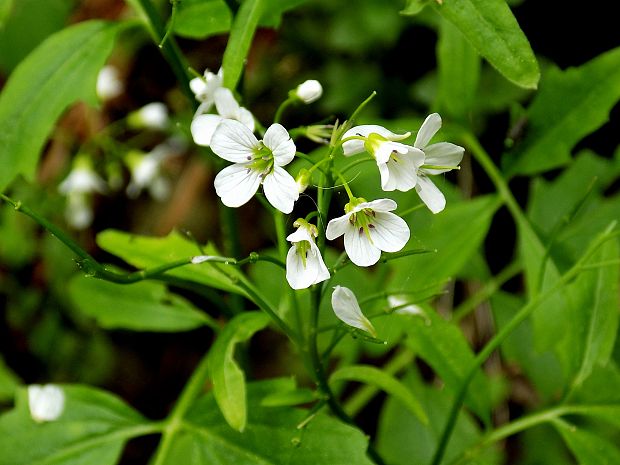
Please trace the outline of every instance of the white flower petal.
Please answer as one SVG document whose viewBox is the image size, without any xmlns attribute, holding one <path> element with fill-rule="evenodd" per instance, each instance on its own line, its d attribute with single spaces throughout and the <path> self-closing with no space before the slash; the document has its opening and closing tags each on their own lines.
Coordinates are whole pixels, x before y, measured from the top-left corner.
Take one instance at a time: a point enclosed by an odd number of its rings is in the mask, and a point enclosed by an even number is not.
<svg viewBox="0 0 620 465">
<path fill-rule="evenodd" d="M 220 87 L 214 93 L 214 98 L 215 104 L 218 114 L 227 119 L 237 119 L 237 117 L 240 107 L 232 93 L 228 88 Z"/>
<path fill-rule="evenodd" d="M 305 266 L 304 265 L 302 257 L 298 254 L 295 245 L 288 250 L 286 265 L 286 277 L 290 287 L 297 290 L 307 288 L 316 283 L 316 280 L 319 273 L 319 263 L 316 258 L 309 252 L 307 256 Z"/>
<path fill-rule="evenodd" d="M 421 199 L 434 214 L 439 213 L 445 208 L 446 202 L 444 195 L 442 193 L 427 176 L 418 176 L 418 182 L 415 188 Z"/>
<path fill-rule="evenodd" d="M 77 167 L 72 170 L 69 174 L 60 184 L 58 188 L 59 192 L 63 194 L 78 193 L 83 193 L 83 194 L 95 192 L 104 193 L 106 190 L 106 186 L 105 181 L 98 176 L 95 171 L 89 168 Z"/>
<path fill-rule="evenodd" d="M 398 216 L 389 212 L 376 212 L 374 221 L 372 223 L 375 228 L 369 228 L 369 230 L 373 245 L 382 250 L 388 252 L 396 252 L 402 249 L 408 241 L 410 236 L 410 231 L 406 222 Z"/>
<path fill-rule="evenodd" d="M 377 125 L 360 125 L 352 128 L 345 132 L 341 139 L 345 139 L 352 136 L 368 137 L 372 133 L 378 134 L 389 140 L 400 140 L 408 137 L 411 133 L 406 133 L 401 135 L 396 134 L 381 126 Z M 364 140 L 352 140 L 342 143 L 343 151 L 345 156 L 350 156 L 355 154 L 364 152 L 366 150 L 364 144 Z"/>
<path fill-rule="evenodd" d="M 196 96 L 201 95 L 206 93 L 208 87 L 206 82 L 203 78 L 199 77 L 198 77 L 191 79 L 189 83 L 190 88 L 195 95 Z"/>
<path fill-rule="evenodd" d="M 352 227 L 349 221 L 350 214 L 347 214 L 340 217 L 330 220 L 327 226 L 326 231 L 326 238 L 329 240 L 333 240 L 337 238 L 346 233 L 348 229 Z"/>
<path fill-rule="evenodd" d="M 391 199 L 377 199 L 372 201 L 360 203 L 354 210 L 354 212 L 369 208 L 377 212 L 387 211 L 391 211 L 397 209 L 397 205 L 395 201 Z"/>
<path fill-rule="evenodd" d="M 464 153 L 464 148 L 454 144 L 446 142 L 440 142 L 426 147 L 424 150 L 426 156 L 424 163 L 428 165 L 449 166 L 458 166 L 462 160 Z M 424 169 L 425 172 L 429 174 L 440 174 L 451 169 Z"/>
<path fill-rule="evenodd" d="M 277 209 L 287 214 L 293 210 L 295 201 L 299 198 L 299 194 L 296 182 L 292 176 L 282 168 L 276 165 L 273 172 L 265 177 L 263 184 L 263 189 L 268 201 Z"/>
<path fill-rule="evenodd" d="M 197 145 L 204 146 L 210 146 L 212 138 L 218 126 L 223 120 L 221 116 L 213 114 L 202 114 L 193 118 L 190 129 L 194 141 Z"/>
<path fill-rule="evenodd" d="M 227 120 L 222 121 L 218 126 L 211 140 L 211 148 L 217 155 L 226 160 L 236 163 L 243 163 L 252 159 L 254 152 L 259 146 L 258 140 L 251 131 L 243 124 L 235 120 Z"/>
<path fill-rule="evenodd" d="M 441 127 L 442 123 L 442 119 L 438 113 L 433 113 L 426 118 L 421 127 L 416 137 L 414 145 L 417 148 L 424 149 L 428 143 L 431 139 Z"/>
<path fill-rule="evenodd" d="M 65 394 L 61 387 L 55 385 L 49 384 L 41 386 L 36 384 L 28 386 L 28 399 L 30 414 L 33 420 L 37 422 L 53 421 L 58 419 L 63 413 L 65 402 Z"/>
<path fill-rule="evenodd" d="M 331 300 L 333 309 L 336 316 L 347 325 L 360 329 L 367 332 L 376 337 L 376 332 L 370 321 L 363 315 L 356 298 L 352 291 L 346 287 L 336 286 L 333 291 Z"/>
<path fill-rule="evenodd" d="M 312 238 L 310 234 L 307 229 L 308 228 L 303 227 L 299 227 L 292 233 L 288 235 L 286 239 L 287 241 L 295 243 L 295 242 L 308 241 L 312 243 L 314 242 L 314 238 Z"/>
<path fill-rule="evenodd" d="M 214 181 L 216 192 L 226 206 L 231 207 L 238 207 L 248 202 L 258 189 L 260 182 L 260 173 L 254 170 L 250 169 L 248 165 L 240 164 L 235 164 L 225 168 L 219 172 Z"/>
<path fill-rule="evenodd" d="M 344 239 L 344 245 L 348 256 L 354 264 L 364 267 L 374 265 L 380 259 L 381 251 L 376 246 L 371 243 L 368 237 L 363 229 L 350 228 L 345 234 Z"/>
<path fill-rule="evenodd" d="M 286 129 L 281 125 L 276 123 L 270 126 L 265 133 L 263 141 L 265 146 L 272 151 L 276 165 L 281 166 L 285 166 L 293 160 L 296 150 L 295 145 Z"/>
<path fill-rule="evenodd" d="M 322 96 L 323 90 L 321 85 L 319 81 L 315 80 L 308 80 L 298 86 L 295 91 L 297 95 L 304 103 L 309 104 L 317 100 Z"/>
<path fill-rule="evenodd" d="M 378 165 L 380 169 L 382 189 L 385 191 L 390 191 L 397 190 L 405 192 L 415 187 L 417 180 L 417 173 L 418 169 L 424 162 L 424 153 L 418 149 L 413 148 L 405 154 L 395 154 L 391 156 L 387 163 Z"/>
<path fill-rule="evenodd" d="M 244 107 L 240 107 L 235 119 L 242 123 L 249 129 L 253 132 L 255 128 L 255 121 L 253 116 L 251 112 Z"/>
</svg>

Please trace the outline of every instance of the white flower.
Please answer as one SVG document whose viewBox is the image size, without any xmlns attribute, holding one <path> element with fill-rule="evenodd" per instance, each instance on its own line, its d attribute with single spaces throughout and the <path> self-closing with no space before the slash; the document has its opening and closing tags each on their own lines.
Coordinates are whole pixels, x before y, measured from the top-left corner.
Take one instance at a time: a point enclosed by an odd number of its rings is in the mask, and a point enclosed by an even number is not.
<svg viewBox="0 0 620 465">
<path fill-rule="evenodd" d="M 381 126 L 375 125 L 360 125 L 352 128 L 345 132 L 343 139 L 350 137 L 359 137 L 364 138 L 347 141 L 343 143 L 343 151 L 345 156 L 349 156 L 366 151 L 375 158 L 380 172 L 382 189 L 386 191 L 398 190 L 405 192 L 415 187 L 418 179 L 417 172 L 424 162 L 424 154 L 421 149 L 397 142 L 410 136 L 410 132 L 400 135 L 396 134 Z"/>
<path fill-rule="evenodd" d="M 346 252 L 353 263 L 359 266 L 370 266 L 376 263 L 379 259 L 382 251 L 389 252 L 396 252 L 402 249 L 409 239 L 410 235 L 409 227 L 403 219 L 389 212 L 397 208 L 397 203 L 390 199 L 380 199 L 369 202 L 361 199 L 354 199 L 345 206 L 345 215 L 331 220 L 328 224 L 326 232 L 327 239 L 332 240 L 344 234 L 344 244 Z"/>
<path fill-rule="evenodd" d="M 86 229 L 88 227 L 92 224 L 94 217 L 92 206 L 91 195 L 78 192 L 72 192 L 67 195 L 67 204 L 65 208 L 65 218 L 67 222 L 73 229 L 80 230 Z"/>
<path fill-rule="evenodd" d="M 342 321 L 348 325 L 365 331 L 376 337 L 376 330 L 368 319 L 363 315 L 358 302 L 353 292 L 348 288 L 340 286 L 335 286 L 332 295 L 331 302 L 335 315 Z"/>
<path fill-rule="evenodd" d="M 38 423 L 48 421 L 53 421 L 58 419 L 63 413 L 65 402 L 65 398 L 64 391 L 58 386 L 50 384 L 41 386 L 36 384 L 28 386 L 28 398 L 30 414 L 33 420 Z"/>
<path fill-rule="evenodd" d="M 245 125 L 235 120 L 224 120 L 219 125 L 211 141 L 211 150 L 225 160 L 235 163 L 219 172 L 214 181 L 216 192 L 226 206 L 238 207 L 248 202 L 262 184 L 267 200 L 277 209 L 287 214 L 292 211 L 294 203 L 299 197 L 298 187 L 294 179 L 283 167 L 293 160 L 296 148 L 286 129 L 279 124 L 273 124 L 266 130 L 263 141 L 259 141 Z"/>
<path fill-rule="evenodd" d="M 172 155 L 173 150 L 167 143 L 157 145 L 150 153 L 143 153 L 137 150 L 131 151 L 125 156 L 125 161 L 129 168 L 131 173 L 131 180 L 127 187 L 126 191 L 128 198 L 137 198 L 143 189 L 148 189 L 151 196 L 155 199 L 161 201 L 166 199 L 170 193 L 170 186 L 169 181 L 161 174 L 162 163 Z"/>
<path fill-rule="evenodd" d="M 306 104 L 310 104 L 317 100 L 322 96 L 323 90 L 321 85 L 319 81 L 315 80 L 307 80 L 301 84 L 295 89 L 294 93 L 300 100 Z"/>
<path fill-rule="evenodd" d="M 103 193 L 106 191 L 106 183 L 94 170 L 90 161 L 86 156 L 77 156 L 74 161 L 72 170 L 68 175 L 59 185 L 58 189 L 60 193 L 67 195 L 73 193 L 89 194 L 94 192 Z"/>
<path fill-rule="evenodd" d="M 96 86 L 96 92 L 99 98 L 103 101 L 114 99 L 122 93 L 124 89 L 124 85 L 120 78 L 118 69 L 110 64 L 102 68 L 98 74 Z"/>
<path fill-rule="evenodd" d="M 167 128 L 169 124 L 169 119 L 168 110 L 165 104 L 160 102 L 152 102 L 131 113 L 128 118 L 128 122 L 131 127 L 138 128 L 145 128 L 149 129 L 162 130 Z"/>
<path fill-rule="evenodd" d="M 394 313 L 404 315 L 420 315 L 424 316 L 424 312 L 421 307 L 417 305 L 409 303 L 407 299 L 402 297 L 403 296 L 390 295 L 387 300 L 390 308 Z"/>
<path fill-rule="evenodd" d="M 285 239 L 291 242 L 292 246 L 288 252 L 286 262 L 286 277 L 289 284 L 293 289 L 304 289 L 330 278 L 330 274 L 325 265 L 318 248 L 315 243 L 315 237 L 319 236 L 316 226 L 309 224 L 304 219 L 299 219 L 293 224 L 299 228 Z"/>
<path fill-rule="evenodd" d="M 226 88 L 220 88 L 215 91 L 214 96 L 215 104 L 218 114 L 197 114 L 192 121 L 190 129 L 195 143 L 202 146 L 210 146 L 213 135 L 219 124 L 225 119 L 232 119 L 240 122 L 253 132 L 255 127 L 254 118 L 250 111 L 238 104 L 230 90 Z"/>
<path fill-rule="evenodd" d="M 216 75 L 207 69 L 204 71 L 204 77 L 198 77 L 191 80 L 189 85 L 196 98 L 201 104 L 197 113 L 199 114 L 208 112 L 214 103 L 214 94 L 216 90 L 222 87 L 223 81 L 223 70 L 221 67 Z"/>
<path fill-rule="evenodd" d="M 445 208 L 446 202 L 445 197 L 429 178 L 428 175 L 436 175 L 457 168 L 463 157 L 464 153 L 464 148 L 454 144 L 446 142 L 442 142 L 429 145 L 427 144 L 441 127 L 442 121 L 439 114 L 433 113 L 426 118 L 417 134 L 414 146 L 422 150 L 425 155 L 424 165 L 418 171 L 418 181 L 415 187 L 417 192 L 421 199 L 433 213 L 439 213 Z"/>
</svg>

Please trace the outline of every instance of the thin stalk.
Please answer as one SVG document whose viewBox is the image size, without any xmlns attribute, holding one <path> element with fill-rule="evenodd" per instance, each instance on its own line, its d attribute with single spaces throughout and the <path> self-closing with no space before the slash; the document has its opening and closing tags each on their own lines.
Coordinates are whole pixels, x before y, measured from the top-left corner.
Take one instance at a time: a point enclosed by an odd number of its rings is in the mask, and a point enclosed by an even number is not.
<svg viewBox="0 0 620 465">
<path fill-rule="evenodd" d="M 282 102 L 278 108 L 274 117 L 274 123 L 280 123 L 282 117 L 285 110 L 291 106 L 292 104 L 298 100 L 297 97 L 288 97 L 287 99 Z"/>
<path fill-rule="evenodd" d="M 459 389 L 451 407 L 446 424 L 443 431 L 437 448 L 432 460 L 431 465 L 439 465 L 443 458 L 450 437 L 456 423 L 457 417 L 465 398 L 470 383 L 481 366 L 508 336 L 546 300 L 570 281 L 583 271 L 583 265 L 604 242 L 617 235 L 612 229 L 616 223 L 612 223 L 590 246 L 576 264 L 572 267 L 553 285 L 543 292 L 538 294 L 516 313 L 514 317 L 491 339 L 477 355 L 472 365 L 466 375 Z"/>
</svg>

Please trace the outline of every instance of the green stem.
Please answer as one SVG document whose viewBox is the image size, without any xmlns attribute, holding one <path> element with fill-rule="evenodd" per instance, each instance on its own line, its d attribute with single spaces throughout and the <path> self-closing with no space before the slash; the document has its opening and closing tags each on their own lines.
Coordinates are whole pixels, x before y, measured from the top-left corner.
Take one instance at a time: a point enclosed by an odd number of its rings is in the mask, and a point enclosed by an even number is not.
<svg viewBox="0 0 620 465">
<path fill-rule="evenodd" d="M 161 465 L 165 463 L 171 447 L 173 445 L 175 436 L 182 427 L 184 417 L 194 401 L 202 391 L 206 380 L 208 376 L 208 351 L 203 357 L 184 388 L 171 413 L 166 420 L 162 438 L 155 453 L 155 459 L 152 465 Z"/>
<path fill-rule="evenodd" d="M 278 108 L 274 117 L 274 123 L 280 123 L 283 114 L 285 110 L 298 100 L 296 97 L 288 97 L 287 99 L 282 102 Z"/>
<path fill-rule="evenodd" d="M 431 465 L 439 465 L 443 458 L 450 437 L 456 423 L 457 416 L 464 401 L 470 383 L 481 366 L 508 336 L 546 300 L 578 275 L 583 269 L 583 265 L 603 243 L 616 235 L 611 230 L 616 224 L 612 223 L 590 246 L 580 259 L 554 284 L 534 298 L 518 311 L 515 315 L 484 347 L 477 355 L 472 365 L 464 378 L 451 407 L 448 418 L 432 461 Z"/>
<path fill-rule="evenodd" d="M 506 282 L 518 274 L 522 270 L 519 261 L 513 261 L 508 265 L 493 278 L 487 281 L 483 287 L 477 292 L 466 300 L 453 310 L 452 318 L 456 323 L 466 316 L 479 305 L 486 300 L 492 295 Z"/>
<path fill-rule="evenodd" d="M 179 83 L 183 92 L 191 104 L 194 111 L 198 108 L 198 103 L 189 85 L 190 77 L 186 61 L 173 37 L 163 42 L 162 42 L 166 34 L 166 29 L 160 16 L 150 0 L 127 0 L 146 20 L 149 31 L 153 39 L 156 44 L 161 44 L 160 49 L 163 55 L 169 64 Z"/>
</svg>

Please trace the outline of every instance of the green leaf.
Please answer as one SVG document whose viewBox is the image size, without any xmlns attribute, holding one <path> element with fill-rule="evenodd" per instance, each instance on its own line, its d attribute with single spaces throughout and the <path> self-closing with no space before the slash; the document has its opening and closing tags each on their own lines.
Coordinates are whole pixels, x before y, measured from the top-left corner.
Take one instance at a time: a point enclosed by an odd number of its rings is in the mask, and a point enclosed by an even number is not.
<svg viewBox="0 0 620 465">
<path fill-rule="evenodd" d="M 509 174 L 533 174 L 563 165 L 570 161 L 570 150 L 584 137 L 597 129 L 607 121 L 610 110 L 620 98 L 620 47 L 600 55 L 582 66 L 561 71 L 556 68 L 550 68 L 543 77 L 539 91 L 527 111 L 528 123 L 526 137 L 515 153 L 506 159 L 506 169 Z"/>
<path fill-rule="evenodd" d="M 1 31 L 5 23 L 11 12 L 11 10 L 13 6 L 14 0 L 0 0 L 0 29 Z"/>
<path fill-rule="evenodd" d="M 0 402 L 10 400 L 12 400 L 14 396 L 17 389 L 21 383 L 19 379 L 6 364 L 3 358 L 0 355 Z"/>
<path fill-rule="evenodd" d="M 291 10 L 303 4 L 308 2 L 308 0 L 263 0 L 264 4 L 263 13 L 260 19 L 260 26 L 271 28 L 279 28 L 282 20 L 282 15 L 286 12 Z"/>
<path fill-rule="evenodd" d="M 95 87 L 97 76 L 113 46 L 119 24 L 100 21 L 88 21 L 67 28 L 51 36 L 33 51 L 12 73 L 0 96 L 0 185 L 0 192 L 20 173 L 32 180 L 41 150 L 57 119 L 70 104 L 80 99 L 92 103 L 96 103 Z"/>
<path fill-rule="evenodd" d="M 232 15 L 229 8 L 223 0 L 183 0 L 179 4 L 173 28 L 174 32 L 178 35 L 183 37 L 195 39 L 202 39 L 229 31 L 232 23 Z"/>
<path fill-rule="evenodd" d="M 251 338 L 253 334 L 267 326 L 271 320 L 266 314 L 258 312 L 247 312 L 239 315 L 229 321 L 217 338 L 210 350 L 208 358 L 209 368 L 213 384 L 213 392 L 215 399 L 227 422 L 232 428 L 240 432 L 244 431 L 247 421 L 245 375 L 234 359 L 235 346 L 239 343 L 246 341 Z"/>
<path fill-rule="evenodd" d="M 213 244 L 208 244 L 200 249 L 198 245 L 175 231 L 164 237 L 154 237 L 134 235 L 124 232 L 110 229 L 97 234 L 97 244 L 104 250 L 121 258 L 133 266 L 140 269 L 151 268 L 178 260 L 198 255 L 220 255 Z M 228 266 L 225 273 L 221 271 L 220 266 L 227 266 L 206 262 L 199 264 L 186 266 L 167 271 L 167 275 L 227 291 L 242 294 L 241 290 L 236 287 L 228 276 L 239 275 L 239 271 L 232 266 Z"/>
<path fill-rule="evenodd" d="M 414 256 L 409 259 L 396 260 L 391 264 L 395 271 L 390 285 L 392 289 L 406 288 L 413 290 L 426 289 L 429 293 L 439 291 L 445 281 L 454 276 L 463 268 L 478 249 L 486 235 L 492 218 L 499 205 L 496 196 L 485 196 L 469 201 L 450 205 L 440 214 L 434 215 L 426 211 L 418 211 L 410 216 L 411 224 L 416 225 L 412 229 L 413 241 L 409 241 L 409 247 L 421 247 L 431 250 L 436 248 L 437 252 Z"/>
<path fill-rule="evenodd" d="M 429 2 L 429 0 L 407 0 L 404 8 L 399 13 L 404 16 L 414 16 L 421 12 Z"/>
<path fill-rule="evenodd" d="M 234 90 L 241 76 L 244 64 L 247 57 L 254 34 L 264 11 L 265 0 L 245 0 L 241 5 L 233 22 L 229 40 L 223 58 L 222 65 L 224 76 L 224 86 Z"/>
<path fill-rule="evenodd" d="M 127 285 L 122 285 L 88 277 L 77 275 L 69 282 L 69 294 L 76 308 L 85 314 L 95 318 L 100 326 L 109 329 L 127 329 L 137 331 L 151 331 L 166 332 L 185 331 L 205 325 L 217 327 L 217 325 L 210 317 L 196 309 L 190 302 L 174 294 L 170 293 L 162 283 L 150 281 L 143 281 Z"/>
<path fill-rule="evenodd" d="M 35 423 L 30 416 L 28 405 L 28 397 L 26 388 L 19 390 L 16 407 L 0 417 L 0 465 L 83 465 L 87 464 L 108 465 L 116 464 L 125 443 L 130 438 L 154 432 L 155 428 L 136 412 L 115 396 L 93 388 L 75 385 L 60 385 L 65 393 L 65 404 L 63 413 L 58 420 L 42 423 Z"/>
<path fill-rule="evenodd" d="M 619 287 L 620 277 L 618 262 L 619 254 L 618 244 L 616 240 L 608 240 L 588 261 L 586 265 L 597 266 L 598 263 L 613 262 L 617 264 L 603 265 L 597 268 L 583 272 L 570 287 L 571 294 L 574 305 L 578 310 L 575 318 L 569 320 L 570 328 L 576 336 L 570 339 L 565 339 L 564 349 L 576 368 L 575 372 L 574 385 L 579 385 L 590 375 L 595 365 L 599 364 L 604 365 L 609 361 L 613 350 L 618 328 L 620 302 L 619 295 L 620 291 Z"/>
<path fill-rule="evenodd" d="M 566 444 L 578 460 L 580 464 L 587 465 L 608 465 L 620 463 L 620 450 L 610 442 L 604 439 L 599 435 L 588 431 L 561 420 L 557 420 L 552 423 L 564 440 Z"/>
<path fill-rule="evenodd" d="M 340 368 L 330 376 L 330 382 L 343 381 L 355 381 L 376 386 L 388 394 L 397 399 L 408 408 L 410 412 L 417 416 L 422 423 L 428 424 L 428 418 L 420 403 L 414 395 L 412 391 L 395 378 L 382 370 L 373 366 L 367 365 L 354 365 Z"/>
<path fill-rule="evenodd" d="M 528 41 L 519 26 L 510 9 L 504 0 L 444 0 L 439 4 L 432 2 L 435 9 L 438 13 L 457 27 L 478 52 L 482 56 L 502 74 L 520 87 L 536 89 L 540 76 L 540 72 L 536 59 Z"/>
<path fill-rule="evenodd" d="M 272 393 L 290 391 L 296 388 L 291 379 L 278 379 L 248 384 L 248 419 L 245 431 L 241 433 L 230 428 L 220 413 L 212 394 L 207 395 L 197 401 L 191 408 L 164 464 L 169 465 L 187 464 L 192 465 L 228 465 L 232 464 L 247 465 L 315 465 L 319 464 L 340 465 L 373 465 L 365 453 L 369 441 L 362 432 L 323 413 L 318 413 L 300 430 L 296 426 L 308 418 L 309 411 L 300 409 L 265 407 L 261 406 L 261 400 Z"/>
<path fill-rule="evenodd" d="M 462 34 L 453 24 L 442 19 L 439 31 L 439 38 L 437 46 L 438 76 L 438 93 L 439 105 L 448 116 L 462 121 L 467 119 L 468 115 L 472 110 L 480 76 L 481 64 L 479 56 Z"/>
<path fill-rule="evenodd" d="M 429 307 L 423 306 L 424 314 L 412 316 L 408 315 L 393 315 L 392 318 L 399 318 L 407 335 L 404 343 L 422 359 L 433 368 L 438 375 L 444 382 L 449 391 L 454 392 L 458 390 L 474 363 L 474 354 L 458 326 L 445 320 Z M 465 402 L 481 419 L 487 421 L 491 410 L 489 385 L 481 370 L 479 370 L 471 383 L 466 397 Z"/>
<path fill-rule="evenodd" d="M 388 464 L 395 465 L 429 464 L 437 446 L 441 432 L 445 426 L 452 400 L 450 394 L 444 390 L 424 384 L 417 375 L 409 372 L 403 380 L 407 387 L 416 393 L 424 409 L 428 414 L 430 424 L 424 424 L 406 408 L 402 402 L 390 396 L 384 404 L 379 417 L 377 437 L 377 447 L 379 452 Z M 475 421 L 466 411 L 462 410 L 458 416 L 454 430 L 447 447 L 445 459 L 442 463 L 450 463 L 459 456 L 468 447 L 476 443 L 481 437 L 481 433 Z M 502 462 L 491 459 L 488 454 L 482 457 L 476 457 L 476 465 L 484 465 Z"/>
</svg>

